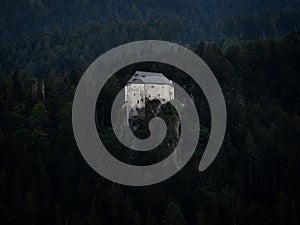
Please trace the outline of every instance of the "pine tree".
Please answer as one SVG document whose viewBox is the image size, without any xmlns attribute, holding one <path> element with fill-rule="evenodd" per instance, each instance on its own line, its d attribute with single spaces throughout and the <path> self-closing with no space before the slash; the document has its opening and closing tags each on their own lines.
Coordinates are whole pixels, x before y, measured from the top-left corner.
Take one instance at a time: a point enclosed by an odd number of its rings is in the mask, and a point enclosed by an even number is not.
<svg viewBox="0 0 300 225">
<path fill-rule="evenodd" d="M 7 206 L 8 202 L 8 181 L 6 173 L 4 169 L 2 169 L 0 176 L 0 205 L 5 206 Z"/>
<path fill-rule="evenodd" d="M 72 215 L 70 223 L 70 225 L 83 225 L 82 217 L 81 216 L 78 210 L 77 210 L 73 212 Z"/>
<path fill-rule="evenodd" d="M 62 211 L 60 206 L 58 205 L 56 208 L 55 222 L 56 220 L 55 224 L 58 225 L 65 225 L 64 223 L 64 219 Z"/>
<path fill-rule="evenodd" d="M 24 215 L 23 209 L 24 203 L 23 195 L 21 189 L 20 185 L 21 185 L 20 175 L 19 175 L 18 171 L 16 171 L 13 179 L 12 190 L 12 205 L 13 223 L 14 225 L 18 225 L 22 223 L 23 223 Z"/>
<path fill-rule="evenodd" d="M 37 210 L 34 198 L 32 193 L 31 192 L 27 192 L 25 199 L 25 224 L 30 225 L 34 225 L 35 223 L 36 212 Z"/>
<path fill-rule="evenodd" d="M 150 207 L 148 207 L 146 219 L 146 225 L 154 225 L 158 224 L 158 222 L 154 215 L 153 215 L 151 210 Z"/>
<path fill-rule="evenodd" d="M 203 225 L 207 224 L 205 214 L 203 210 L 198 210 L 197 217 L 196 225 Z"/>
<path fill-rule="evenodd" d="M 164 224 L 167 225 L 184 225 L 186 224 L 182 213 L 179 204 L 174 201 L 175 200 L 170 200 L 168 205 L 166 211 L 164 219 Z"/>
<path fill-rule="evenodd" d="M 95 202 L 94 200 L 91 204 L 91 205 L 88 217 L 88 225 L 100 225 L 101 223 L 100 224 L 100 219 L 98 215 L 99 214 L 99 210 L 98 212 L 95 204 Z"/>
<path fill-rule="evenodd" d="M 255 160 L 256 156 L 256 147 L 252 136 L 250 132 L 248 132 L 246 140 L 243 148 L 247 158 L 248 164 L 249 178 L 249 182 L 251 186 L 253 179 L 253 164 Z"/>
</svg>

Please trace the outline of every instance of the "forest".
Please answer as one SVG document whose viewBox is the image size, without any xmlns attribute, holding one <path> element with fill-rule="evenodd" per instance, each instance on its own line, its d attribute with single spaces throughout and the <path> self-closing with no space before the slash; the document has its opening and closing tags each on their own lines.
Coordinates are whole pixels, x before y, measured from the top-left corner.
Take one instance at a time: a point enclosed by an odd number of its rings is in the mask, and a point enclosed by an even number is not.
<svg viewBox="0 0 300 225">
<path fill-rule="evenodd" d="M 180 34 L 176 40 L 184 43 L 188 43 L 200 40 L 208 40 L 213 41 L 226 38 L 232 38 L 255 39 L 259 37 L 280 36 L 291 30 L 299 31 L 300 27 L 300 9 L 299 0 L 225 0 L 173 0 L 172 3 L 164 0 L 51 0 L 2 0 L 2 6 L 0 9 L 0 40 L 11 41 L 29 35 L 47 34 L 56 31 L 65 31 L 87 25 L 91 23 L 98 22 L 105 24 L 120 20 L 125 21 L 140 20 L 146 23 L 156 20 L 168 20 L 178 24 L 177 30 Z"/>
<path fill-rule="evenodd" d="M 179 224 L 299 224 L 300 156 L 299 150 L 300 120 L 299 115 L 300 98 L 298 61 L 300 54 L 300 34 L 294 32 L 276 40 L 272 39 L 242 42 L 238 45 L 222 49 L 215 44 L 202 42 L 195 44 L 192 50 L 205 60 L 215 74 L 225 95 L 228 113 L 228 124 L 226 136 L 223 146 L 213 165 L 206 172 L 200 173 L 196 169 L 209 134 L 209 112 L 203 96 L 194 83 L 180 72 L 166 66 L 166 74 L 173 74 L 172 79 L 185 86 L 194 96 L 204 123 L 197 149 L 190 163 L 176 175 L 163 183 L 147 187 L 137 188 L 122 186 L 106 180 L 93 171 L 79 154 L 73 135 L 71 121 L 71 110 L 73 97 L 76 86 L 86 65 L 75 67 L 61 68 L 59 63 L 53 63 L 50 72 L 41 76 L 35 76 L 25 70 L 17 70 L 1 75 L 0 116 L 0 163 L 1 167 L 0 184 L 0 212 L 1 224 Z M 126 68 L 114 77 L 106 84 L 102 94 L 107 112 L 117 92 L 132 74 L 128 73 L 142 65 L 136 65 L 131 68 Z M 108 122 L 103 124 L 101 139 L 112 146 L 115 140 Z M 160 70 L 163 66 L 150 63 L 146 67 L 153 70 Z M 72 58 L 82 58 L 75 53 Z M 101 96 L 99 100 L 101 106 Z"/>
<path fill-rule="evenodd" d="M 267 0 L 263 1 L 231 0 L 174 1 L 170 4 L 160 0 L 95 0 L 91 1 L 77 0 L 67 1 L 31 0 L 4 0 L 0 10 L 0 208 L 0 225 L 215 225 L 295 225 L 300 224 L 300 80 L 299 61 L 300 57 L 299 0 Z M 182 71 L 169 65 L 153 62 L 137 63 L 121 69 L 106 83 L 98 98 L 96 118 L 99 122 L 98 135 L 111 153 L 125 161 L 128 152 L 117 140 L 111 127 L 110 118 L 111 107 L 115 97 L 136 70 L 163 72 L 170 79 L 181 85 L 193 98 L 200 117 L 201 127 L 199 142 L 192 158 L 180 172 L 162 183 L 144 187 L 130 187 L 117 184 L 103 178 L 86 163 L 77 147 L 72 131 L 72 103 L 77 84 L 87 67 L 102 53 L 121 44 L 144 39 L 166 40 L 182 44 L 203 59 L 213 71 L 224 93 L 227 110 L 227 129 L 223 145 L 215 160 L 207 170 L 199 173 L 198 166 L 210 133 L 210 113 L 207 101 L 198 85 Z M 164 143 L 152 155 L 137 159 L 143 162 L 160 159 L 170 153 Z M 176 145 L 176 140 L 171 136 L 165 141 Z M 164 116 L 173 111 L 167 107 Z M 143 127 L 147 127 L 147 121 L 143 121 Z M 132 123 L 139 123 L 138 119 Z"/>
</svg>

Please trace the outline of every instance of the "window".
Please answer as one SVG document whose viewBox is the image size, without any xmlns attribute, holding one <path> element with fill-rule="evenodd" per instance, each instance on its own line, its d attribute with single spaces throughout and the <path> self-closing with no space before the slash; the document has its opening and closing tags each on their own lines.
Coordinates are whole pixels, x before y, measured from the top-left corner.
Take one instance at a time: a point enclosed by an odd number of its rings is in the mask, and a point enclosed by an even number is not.
<svg viewBox="0 0 300 225">
<path fill-rule="evenodd" d="M 165 99 L 162 100 L 165 101 Z"/>
<path fill-rule="evenodd" d="M 149 95 L 149 98 L 151 98 L 151 95 Z"/>
<path fill-rule="evenodd" d="M 154 88 L 154 85 L 153 85 L 150 87 Z"/>
<path fill-rule="evenodd" d="M 160 94 L 158 94 L 158 97 L 160 97 Z"/>
<path fill-rule="evenodd" d="M 139 100 L 137 100 L 138 105 L 139 104 Z"/>
</svg>

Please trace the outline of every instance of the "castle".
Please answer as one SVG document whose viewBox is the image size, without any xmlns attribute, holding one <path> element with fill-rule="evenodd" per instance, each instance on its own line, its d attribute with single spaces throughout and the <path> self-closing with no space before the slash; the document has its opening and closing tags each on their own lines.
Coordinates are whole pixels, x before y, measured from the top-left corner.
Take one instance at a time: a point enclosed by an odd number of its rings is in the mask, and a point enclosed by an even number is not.
<svg viewBox="0 0 300 225">
<path fill-rule="evenodd" d="M 125 87 L 125 101 L 128 108 L 133 109 L 146 107 L 145 106 L 146 99 L 153 100 L 157 99 L 163 104 L 164 104 L 174 99 L 174 86 L 171 80 L 167 79 L 162 73 L 157 73 L 140 71 L 136 71 Z"/>
</svg>

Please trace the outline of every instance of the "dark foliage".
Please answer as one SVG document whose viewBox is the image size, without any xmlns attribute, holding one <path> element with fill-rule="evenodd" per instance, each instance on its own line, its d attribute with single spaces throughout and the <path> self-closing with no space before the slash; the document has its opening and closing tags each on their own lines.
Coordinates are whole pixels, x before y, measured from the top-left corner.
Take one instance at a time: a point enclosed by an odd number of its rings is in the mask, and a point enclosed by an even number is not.
<svg viewBox="0 0 300 225">
<path fill-rule="evenodd" d="M 201 119 L 204 125 L 198 147 L 192 159 L 184 169 L 171 179 L 156 185 L 140 188 L 127 187 L 111 183 L 98 175 L 89 167 L 81 156 L 76 146 L 71 126 L 71 111 L 73 95 L 81 73 L 99 51 L 104 51 L 108 46 L 98 40 L 90 41 L 94 36 L 83 28 L 66 34 L 57 33 L 14 43 L 1 47 L 6 50 L 1 57 L 0 102 L 0 224 L 58 224 L 91 224 L 135 224 L 160 225 L 175 224 L 299 224 L 300 206 L 300 141 L 300 84 L 299 75 L 300 33 L 291 33 L 277 40 L 261 40 L 249 42 L 241 42 L 237 45 L 228 44 L 224 51 L 215 44 L 200 43 L 196 45 L 195 50 L 211 67 L 220 83 L 225 95 L 228 113 L 228 126 L 225 141 L 220 153 L 209 169 L 202 173 L 198 172 L 197 167 L 209 133 L 209 111 L 198 87 L 181 73 L 177 71 L 172 78 L 184 86 L 195 98 Z M 126 79 L 120 75 L 113 78 L 104 90 L 107 102 L 112 102 L 116 91 Z M 108 123 L 103 123 L 102 141 L 114 146 L 114 138 Z M 86 49 L 91 43 L 100 43 L 98 47 Z M 105 30 L 105 26 L 95 25 L 95 29 Z M 107 31 L 109 36 L 116 37 L 110 33 L 117 24 Z M 146 23 L 145 30 L 152 26 Z M 40 74 L 40 79 L 32 75 Z M 43 82 L 45 86 L 45 97 L 43 91 Z"/>
<path fill-rule="evenodd" d="M 297 30 L 300 26 L 299 22 L 300 8 L 299 0 L 243 0 L 239 1 L 235 0 L 203 0 L 199 1 L 191 0 L 174 0 L 170 2 L 163 0 L 95 0 L 91 1 L 83 0 L 2 0 L 0 10 L 0 40 L 8 40 L 17 39 L 25 35 L 42 34 L 54 31 L 65 31 L 80 26 L 89 24 L 95 22 L 106 23 L 112 20 L 138 20 L 147 22 L 154 20 L 170 20 L 178 23 L 179 41 L 188 42 L 194 41 L 202 39 L 209 40 L 214 40 L 224 38 L 241 37 L 248 38 L 270 36 L 277 36 L 291 30 Z"/>
</svg>

